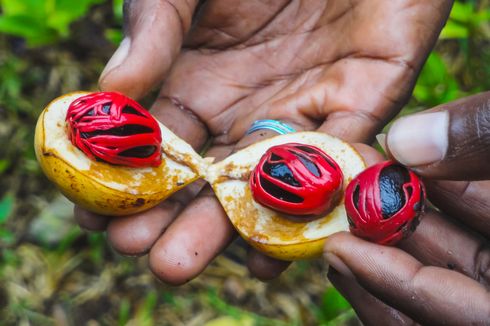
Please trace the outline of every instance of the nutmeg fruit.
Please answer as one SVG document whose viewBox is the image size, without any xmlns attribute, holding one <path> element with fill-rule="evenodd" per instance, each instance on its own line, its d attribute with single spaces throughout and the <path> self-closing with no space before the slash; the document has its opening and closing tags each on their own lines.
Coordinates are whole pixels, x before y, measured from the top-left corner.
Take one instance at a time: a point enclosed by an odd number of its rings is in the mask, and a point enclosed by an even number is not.
<svg viewBox="0 0 490 326">
<path fill-rule="evenodd" d="M 351 233 L 355 235 L 375 243 L 387 245 L 393 245 L 412 234 L 419 223 L 419 217 L 424 208 L 425 198 L 424 185 L 414 172 L 396 162 L 390 161 L 385 161 L 370 167 L 359 174 L 351 181 L 346 190 L 345 199 L 345 205 Z"/>
<path fill-rule="evenodd" d="M 155 120 L 147 121 L 149 125 L 159 127 L 157 138 L 161 138 L 161 144 L 157 145 L 151 140 L 151 147 L 159 146 L 151 150 L 151 163 L 146 166 L 133 166 L 116 165 L 110 160 L 111 152 L 118 152 L 112 157 L 118 160 L 132 158 L 133 163 L 144 157 L 149 152 L 138 152 L 139 140 L 130 139 L 132 132 L 129 128 L 129 135 L 125 133 L 124 127 L 113 121 L 115 117 L 103 112 L 113 110 L 116 115 L 125 111 L 141 120 L 141 111 L 133 110 L 135 105 L 132 100 L 122 98 L 122 94 L 93 94 L 85 92 L 76 92 L 57 98 L 48 105 L 41 114 L 38 120 L 35 133 L 35 149 L 37 158 L 43 171 L 50 180 L 55 183 L 62 193 L 73 202 L 93 212 L 104 215 L 118 216 L 132 214 L 146 210 L 156 205 L 176 191 L 202 176 L 209 164 L 197 154 L 190 145 L 179 138 L 167 128 Z M 85 103 L 78 121 L 86 122 L 91 119 L 98 120 L 93 125 L 87 124 L 80 130 L 74 131 L 70 120 L 73 116 L 67 118 L 67 112 L 72 104 L 81 98 L 90 99 L 92 95 L 104 101 Z M 72 142 L 75 133 L 79 132 L 79 142 L 85 142 L 85 149 L 95 155 L 89 155 L 76 146 L 77 141 Z M 129 147 L 129 152 L 121 151 L 127 144 L 137 144 Z M 130 108 L 114 107 L 123 103 L 130 104 Z M 154 119 L 148 114 L 143 114 L 145 120 Z M 114 140 L 114 145 L 108 145 L 108 137 Z M 154 129 L 151 137 L 155 137 Z M 121 147 L 117 147 L 118 141 Z"/>
<path fill-rule="evenodd" d="M 120 165 L 134 167 L 159 166 L 161 162 L 161 150 L 162 136 L 158 121 L 138 103 L 128 97 L 116 92 L 96 92 L 78 98 L 69 105 L 66 116 L 67 130 L 72 144 L 82 151 L 85 155 L 94 160 L 103 161 L 115 165 Z"/>
<path fill-rule="evenodd" d="M 315 146 L 297 143 L 287 143 L 269 148 L 254 169 L 250 179 L 250 186 L 254 200 L 261 204 L 279 212 L 286 214 L 294 219 L 312 219 L 327 215 L 338 203 L 341 197 L 343 178 L 342 171 L 335 161 L 323 151 Z"/>
</svg>

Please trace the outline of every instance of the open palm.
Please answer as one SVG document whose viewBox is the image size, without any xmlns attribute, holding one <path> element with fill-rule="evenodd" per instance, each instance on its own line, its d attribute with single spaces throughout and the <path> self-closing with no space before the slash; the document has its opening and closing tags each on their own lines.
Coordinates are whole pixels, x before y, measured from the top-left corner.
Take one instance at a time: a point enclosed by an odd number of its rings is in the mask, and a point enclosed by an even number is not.
<svg viewBox="0 0 490 326">
<path fill-rule="evenodd" d="M 421 66 L 434 43 L 450 9 L 451 1 L 403 1 L 399 0 L 331 1 L 299 1 L 294 0 L 258 1 L 220 0 L 197 1 L 173 0 L 138 0 L 125 3 L 128 31 L 126 38 L 103 72 L 100 83 L 102 89 L 119 91 L 137 98 L 147 93 L 154 85 L 163 82 L 161 93 L 152 108 L 152 113 L 181 137 L 198 149 L 211 142 L 207 155 L 220 158 L 261 138 L 272 136 L 270 131 L 244 136 L 253 121 L 265 118 L 285 121 L 299 130 L 320 130 L 352 142 L 368 142 L 401 108 L 409 96 Z M 180 284 L 197 275 L 233 238 L 233 229 L 220 205 L 209 189 L 195 185 L 150 211 L 134 216 L 110 220 L 107 230 L 111 244 L 122 253 L 134 255 L 150 252 L 150 267 L 156 275 L 167 282 Z M 256 253 L 251 253 L 250 268 L 264 279 L 273 276 L 285 265 L 267 259 Z M 103 220 L 77 208 L 77 217 L 82 226 L 90 229 L 105 228 Z"/>
</svg>

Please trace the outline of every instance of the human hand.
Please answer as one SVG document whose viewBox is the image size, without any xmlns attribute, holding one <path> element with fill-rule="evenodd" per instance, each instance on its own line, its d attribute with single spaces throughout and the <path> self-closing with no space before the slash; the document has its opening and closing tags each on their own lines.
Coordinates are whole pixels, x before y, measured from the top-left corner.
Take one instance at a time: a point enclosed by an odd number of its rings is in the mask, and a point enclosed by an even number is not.
<svg viewBox="0 0 490 326">
<path fill-rule="evenodd" d="M 125 1 L 126 37 L 101 75 L 100 85 L 103 90 L 116 90 L 136 98 L 143 96 L 154 86 L 163 81 L 159 97 L 152 107 L 152 112 L 159 120 L 199 151 L 210 138 L 213 144 L 206 155 L 219 158 L 260 139 L 274 135 L 269 131 L 243 136 L 254 120 L 267 118 L 285 121 L 299 130 L 320 130 L 352 142 L 369 142 L 383 125 L 396 114 L 408 97 L 421 66 L 434 43 L 449 13 L 451 1 L 309 1 L 262 1 L 216 0 L 203 2 L 178 0 Z M 169 283 L 180 284 L 198 275 L 206 266 L 233 238 L 234 231 L 221 206 L 210 190 L 197 183 L 148 212 L 129 217 L 106 220 L 77 208 L 76 215 L 80 225 L 88 229 L 107 229 L 109 241 L 116 250 L 127 255 L 139 255 L 149 252 L 150 269 L 162 280 Z M 273 261 L 251 250 L 249 268 L 260 278 L 273 278 L 288 265 L 283 262 Z"/>
<path fill-rule="evenodd" d="M 395 122 L 388 132 L 386 141 L 387 149 L 393 158 L 416 171 L 424 179 L 429 199 L 440 211 L 427 209 L 414 235 L 398 244 L 398 248 L 376 245 L 357 238 L 347 233 L 339 233 L 328 238 L 325 247 L 325 256 L 330 265 L 329 278 L 351 303 L 365 325 L 393 325 L 417 323 L 435 325 L 490 325 L 490 169 L 488 165 L 490 161 L 490 91 L 437 107 L 419 114 L 402 118 Z"/>
</svg>

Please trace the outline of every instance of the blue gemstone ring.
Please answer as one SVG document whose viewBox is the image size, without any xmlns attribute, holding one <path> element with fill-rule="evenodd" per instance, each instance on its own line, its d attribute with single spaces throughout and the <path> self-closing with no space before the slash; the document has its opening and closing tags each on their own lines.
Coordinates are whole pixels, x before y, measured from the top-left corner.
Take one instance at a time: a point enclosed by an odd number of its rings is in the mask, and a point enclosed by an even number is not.
<svg viewBox="0 0 490 326">
<path fill-rule="evenodd" d="M 248 135 L 259 130 L 267 129 L 270 130 L 274 131 L 281 135 L 292 133 L 296 132 L 296 130 L 290 126 L 280 121 L 276 120 L 268 119 L 264 119 L 266 120 L 258 120 L 254 122 L 253 123 L 249 129 L 247 130 L 246 135 Z"/>
</svg>

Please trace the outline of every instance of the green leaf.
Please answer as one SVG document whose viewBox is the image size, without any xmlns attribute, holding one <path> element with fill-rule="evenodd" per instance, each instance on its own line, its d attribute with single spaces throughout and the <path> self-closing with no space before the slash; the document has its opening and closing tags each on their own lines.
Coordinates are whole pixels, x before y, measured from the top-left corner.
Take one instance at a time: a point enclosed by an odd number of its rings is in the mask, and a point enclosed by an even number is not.
<svg viewBox="0 0 490 326">
<path fill-rule="evenodd" d="M 450 74 L 443 59 L 435 53 L 432 52 L 423 68 L 416 85 L 413 94 L 416 99 L 425 106 L 432 106 L 453 100 L 459 97 L 460 93 L 459 86 L 454 76 Z"/>
<path fill-rule="evenodd" d="M 15 241 L 15 235 L 11 231 L 4 229 L 0 229 L 0 243 L 4 245 L 9 245 L 14 243 Z"/>
<path fill-rule="evenodd" d="M 122 300 L 119 308 L 118 325 L 123 326 L 127 324 L 130 319 L 131 308 L 131 304 L 127 298 L 123 298 Z"/>
<path fill-rule="evenodd" d="M 155 291 L 150 291 L 147 295 L 142 304 L 138 308 L 133 319 L 128 323 L 132 324 L 144 326 L 150 326 L 154 325 L 153 315 L 156 306 L 158 302 L 158 297 Z"/>
<path fill-rule="evenodd" d="M 476 13 L 474 20 L 477 21 L 478 24 L 490 22 L 490 9 L 485 9 L 487 10 L 482 10 Z"/>
<path fill-rule="evenodd" d="M 468 37 L 469 35 L 469 28 L 457 22 L 450 20 L 442 30 L 439 38 L 442 39 L 463 39 Z"/>
<path fill-rule="evenodd" d="M 7 169 L 10 165 L 10 161 L 6 159 L 1 159 L 0 162 L 0 174 L 1 174 L 7 170 Z"/>
<path fill-rule="evenodd" d="M 25 38 L 29 46 L 33 46 L 47 44 L 56 39 L 56 34 L 54 30 L 50 29 L 46 26 L 38 21 L 33 17 L 26 15 L 17 15 L 13 16 L 0 16 L 0 32 L 20 37 Z"/>
<path fill-rule="evenodd" d="M 12 194 L 8 194 L 4 196 L 0 202 L 0 224 L 2 224 L 6 222 L 8 217 L 12 213 L 14 205 L 14 197 Z"/>
<path fill-rule="evenodd" d="M 73 14 L 68 12 L 59 11 L 49 16 L 47 23 L 47 25 L 57 31 L 60 36 L 63 37 L 67 37 L 69 34 L 69 27 L 71 23 L 74 19 L 71 15 Z"/>
<path fill-rule="evenodd" d="M 77 1 L 67 0 L 46 0 L 42 1 L 38 0 L 0 0 L 2 7 L 2 16 L 0 16 L 0 31 L 12 35 L 24 38 L 26 39 L 28 46 L 37 46 L 51 43 L 55 40 L 68 37 L 70 32 L 70 26 L 72 23 L 86 14 L 92 5 L 101 3 L 105 0 L 81 0 Z"/>
<path fill-rule="evenodd" d="M 328 287 L 323 295 L 323 305 L 322 309 L 324 320 L 328 321 L 332 320 L 336 318 L 343 313 L 351 309 L 351 307 L 348 301 L 333 287 Z"/>
<path fill-rule="evenodd" d="M 28 38 L 37 35 L 40 28 L 43 28 L 37 20 L 32 17 L 27 15 L 20 15 L 4 16 L 0 16 L 0 31 L 5 33 Z"/>
<path fill-rule="evenodd" d="M 14 15 L 29 13 L 32 17 L 36 16 L 37 17 L 43 16 L 45 13 L 45 5 L 44 1 L 34 0 L 21 0 L 23 1 L 15 0 L 0 0 L 0 6 L 1 4 L 3 14 L 7 16 Z"/>
<path fill-rule="evenodd" d="M 113 12 L 116 19 L 119 23 L 122 23 L 123 19 L 123 6 L 124 0 L 113 0 Z"/>
<path fill-rule="evenodd" d="M 117 29 L 106 29 L 104 34 L 105 34 L 106 39 L 107 39 L 111 42 L 116 45 L 119 45 L 121 42 L 123 38 L 123 34 L 121 30 Z"/>
<path fill-rule="evenodd" d="M 19 257 L 14 250 L 5 248 L 1 250 L 0 255 L 1 261 L 7 265 L 17 265 L 19 262 Z"/>
<path fill-rule="evenodd" d="M 472 17 L 474 13 L 474 5 L 471 3 L 463 3 L 459 1 L 455 1 L 450 14 L 450 18 L 461 22 L 470 22 Z"/>
</svg>

